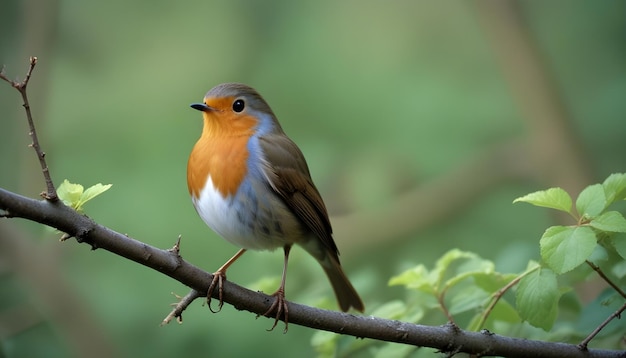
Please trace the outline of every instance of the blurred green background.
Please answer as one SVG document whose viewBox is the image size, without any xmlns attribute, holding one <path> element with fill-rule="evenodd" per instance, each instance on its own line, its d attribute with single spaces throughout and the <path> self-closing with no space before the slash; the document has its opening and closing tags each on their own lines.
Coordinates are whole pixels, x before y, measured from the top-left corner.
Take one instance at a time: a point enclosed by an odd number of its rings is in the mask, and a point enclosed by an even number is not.
<svg viewBox="0 0 626 358">
<path fill-rule="evenodd" d="M 187 157 L 201 130 L 201 116 L 188 107 L 217 83 L 236 81 L 254 86 L 272 106 L 287 133 L 301 147 L 330 212 L 345 269 L 365 301 L 367 314 L 386 301 L 405 298 L 404 289 L 386 286 L 389 277 L 420 262 L 429 265 L 450 248 L 473 251 L 495 262 L 502 272 L 522 270 L 530 258 L 538 259 L 538 239 L 547 225 L 558 219 L 529 206 L 510 204 L 515 197 L 554 185 L 574 192 L 615 172 L 623 172 L 626 149 L 626 3 L 617 1 L 499 1 L 294 2 L 286 1 L 153 1 L 3 0 L 0 16 L 0 60 L 9 76 L 23 78 L 29 55 L 40 58 L 29 88 L 31 105 L 55 184 L 65 179 L 88 186 L 97 183 L 114 184 L 111 190 L 86 205 L 87 214 L 102 224 L 159 248 L 170 248 L 181 234 L 183 258 L 211 272 L 238 250 L 210 231 L 195 213 L 188 196 L 185 178 Z M 310 342 L 313 330 L 291 325 L 287 335 L 266 331 L 272 321 L 226 307 L 217 315 L 196 301 L 184 314 L 184 323 L 158 327 L 177 295 L 186 295 L 188 288 L 158 273 L 111 254 L 71 242 L 58 243 L 59 235 L 29 222 L 0 219 L 0 354 L 9 357 L 299 356 L 316 356 Z M 45 187 L 30 142 L 19 94 L 7 84 L 0 84 L 0 187 L 36 198 Z M 296 248 L 290 260 L 287 296 L 292 301 L 336 309 L 331 287 L 315 261 Z M 229 279 L 250 288 L 273 289 L 281 273 L 282 251 L 247 254 L 229 270 Z"/>
</svg>

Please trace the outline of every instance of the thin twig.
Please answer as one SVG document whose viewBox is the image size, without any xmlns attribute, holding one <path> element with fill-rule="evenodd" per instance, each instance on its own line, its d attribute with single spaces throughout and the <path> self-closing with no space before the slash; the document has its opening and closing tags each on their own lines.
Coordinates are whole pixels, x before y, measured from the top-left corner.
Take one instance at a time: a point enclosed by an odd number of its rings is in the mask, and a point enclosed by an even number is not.
<svg viewBox="0 0 626 358">
<path fill-rule="evenodd" d="M 173 320 L 175 317 L 178 323 L 182 323 L 182 313 L 195 299 L 203 296 L 202 293 L 194 289 L 192 289 L 186 296 L 182 297 L 176 295 L 177 298 L 179 298 L 179 302 L 171 305 L 175 308 L 162 320 L 161 326 L 168 324 L 172 320 Z"/>
<path fill-rule="evenodd" d="M 615 318 L 619 318 L 621 313 L 626 309 L 626 303 L 621 307 L 617 311 L 613 313 L 608 317 L 585 338 L 578 346 L 582 349 L 586 349 L 589 342 L 611 321 Z M 586 259 L 586 263 L 606 282 L 624 298 L 626 298 L 626 293 L 622 290 L 605 275 L 601 268 L 590 261 Z"/>
<path fill-rule="evenodd" d="M 621 314 L 626 308 L 626 303 L 624 303 L 618 310 L 613 313 L 608 317 L 577 346 L 582 350 L 587 350 L 587 346 L 590 341 L 611 321 L 615 318 L 620 318 Z"/>
<path fill-rule="evenodd" d="M 626 293 L 622 290 L 606 276 L 600 268 L 589 260 L 586 260 L 586 262 L 593 270 L 597 272 L 600 277 L 606 282 L 614 289 L 624 298 L 626 298 Z"/>
<path fill-rule="evenodd" d="M 437 295 L 437 300 L 442 311 L 446 317 L 449 323 L 454 324 L 455 324 L 454 318 L 450 313 L 445 303 L 445 295 L 448 287 L 447 287 L 443 289 L 441 293 Z"/>
<path fill-rule="evenodd" d="M 13 87 L 19 91 L 23 100 L 23 106 L 25 109 L 30 130 L 29 134 L 32 140 L 31 147 L 33 147 L 39 160 L 46 185 L 47 191 L 41 194 L 46 200 L 54 202 L 58 200 L 58 196 L 50 175 L 48 166 L 45 160 L 45 152 L 42 151 L 40 146 L 30 108 L 26 89 L 37 61 L 37 57 L 30 57 L 30 65 L 25 78 L 23 81 L 11 80 L 4 74 L 4 66 L 0 72 L 0 78 L 9 83 Z"/>
</svg>

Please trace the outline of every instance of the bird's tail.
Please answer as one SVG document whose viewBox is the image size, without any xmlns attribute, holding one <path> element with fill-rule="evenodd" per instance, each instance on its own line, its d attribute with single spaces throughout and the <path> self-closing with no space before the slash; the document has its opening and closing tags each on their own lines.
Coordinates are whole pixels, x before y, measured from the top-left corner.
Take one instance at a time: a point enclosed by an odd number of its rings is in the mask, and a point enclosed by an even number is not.
<svg viewBox="0 0 626 358">
<path fill-rule="evenodd" d="M 320 263 L 329 279 L 329 280 L 337 298 L 341 310 L 345 312 L 349 310 L 351 307 L 361 312 L 364 312 L 364 305 L 360 297 L 351 283 L 345 274 L 339 262 L 338 258 L 332 256 L 335 255 L 328 254 L 326 258 L 322 261 Z"/>
</svg>

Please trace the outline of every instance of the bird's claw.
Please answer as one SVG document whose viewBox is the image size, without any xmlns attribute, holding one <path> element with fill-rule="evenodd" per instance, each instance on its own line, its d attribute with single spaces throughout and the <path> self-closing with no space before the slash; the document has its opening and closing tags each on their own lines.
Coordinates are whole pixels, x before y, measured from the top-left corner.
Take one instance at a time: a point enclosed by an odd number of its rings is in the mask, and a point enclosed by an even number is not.
<svg viewBox="0 0 626 358">
<path fill-rule="evenodd" d="M 284 318 L 285 327 L 283 333 L 287 333 L 288 329 L 288 307 L 287 302 L 285 299 L 284 290 L 280 289 L 271 296 L 275 297 L 273 304 L 269 308 L 262 316 L 271 317 L 270 314 L 275 311 L 276 312 L 274 316 L 275 320 L 271 328 L 268 329 L 268 331 L 272 331 L 277 325 L 282 315 Z"/>
<path fill-rule="evenodd" d="M 216 313 L 221 311 L 223 304 L 223 282 L 226 277 L 225 273 L 221 271 L 216 271 L 218 272 L 213 273 L 213 278 L 207 292 L 206 301 L 208 307 L 212 313 Z M 218 297 L 219 301 L 217 310 L 214 310 L 211 305 L 211 301 L 213 293 L 216 287 L 217 285 L 218 291 Z"/>
</svg>

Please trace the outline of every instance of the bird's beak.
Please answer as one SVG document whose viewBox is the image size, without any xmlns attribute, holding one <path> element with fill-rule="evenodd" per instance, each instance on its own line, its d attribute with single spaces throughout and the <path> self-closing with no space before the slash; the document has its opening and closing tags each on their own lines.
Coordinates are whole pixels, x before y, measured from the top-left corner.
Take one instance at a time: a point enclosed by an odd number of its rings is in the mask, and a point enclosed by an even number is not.
<svg viewBox="0 0 626 358">
<path fill-rule="evenodd" d="M 203 103 L 194 103 L 189 106 L 192 108 L 200 111 L 207 112 L 213 111 L 213 108 Z"/>
</svg>

